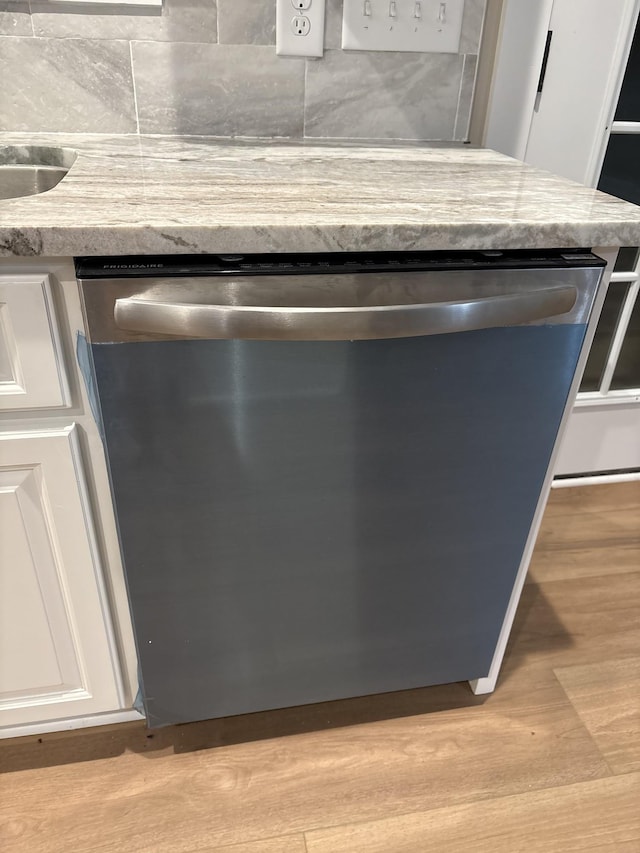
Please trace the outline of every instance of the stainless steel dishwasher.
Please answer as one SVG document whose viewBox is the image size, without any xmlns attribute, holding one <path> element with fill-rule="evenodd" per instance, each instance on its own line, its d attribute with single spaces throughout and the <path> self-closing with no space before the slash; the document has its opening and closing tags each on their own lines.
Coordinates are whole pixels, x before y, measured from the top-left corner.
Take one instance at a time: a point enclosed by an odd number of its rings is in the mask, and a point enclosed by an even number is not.
<svg viewBox="0 0 640 853">
<path fill-rule="evenodd" d="M 575 374 L 604 262 L 588 251 L 559 252 L 397 253 L 77 259 L 87 323 L 91 373 L 108 462 L 140 664 L 141 688 L 149 724 L 154 726 L 482 677 L 489 670 Z"/>
</svg>

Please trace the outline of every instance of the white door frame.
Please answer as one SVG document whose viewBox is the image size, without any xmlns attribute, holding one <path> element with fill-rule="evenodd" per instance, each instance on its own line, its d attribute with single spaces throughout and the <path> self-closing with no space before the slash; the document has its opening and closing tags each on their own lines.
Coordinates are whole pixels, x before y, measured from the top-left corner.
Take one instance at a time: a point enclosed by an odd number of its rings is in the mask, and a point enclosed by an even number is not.
<svg viewBox="0 0 640 853">
<path fill-rule="evenodd" d="M 541 0 L 533 3 L 529 0 L 504 0 L 496 56 L 482 141 L 483 145 L 524 161 L 533 121 L 543 54 L 554 5 L 572 0 Z M 592 153 L 581 182 L 594 187 L 600 174 L 615 110 L 632 42 L 635 22 L 640 10 L 640 0 L 626 0 L 621 12 L 620 23 L 622 33 L 611 56 L 611 67 L 616 71 L 610 75 L 601 101 L 597 106 L 602 118 L 601 132 L 589 140 L 574 140 L 575 145 L 588 145 Z"/>
<path fill-rule="evenodd" d="M 554 0 L 542 0 L 535 2 L 528 0 L 504 0 L 501 21 L 482 144 L 487 147 L 524 161 L 536 98 L 536 92 L 547 33 Z"/>
</svg>

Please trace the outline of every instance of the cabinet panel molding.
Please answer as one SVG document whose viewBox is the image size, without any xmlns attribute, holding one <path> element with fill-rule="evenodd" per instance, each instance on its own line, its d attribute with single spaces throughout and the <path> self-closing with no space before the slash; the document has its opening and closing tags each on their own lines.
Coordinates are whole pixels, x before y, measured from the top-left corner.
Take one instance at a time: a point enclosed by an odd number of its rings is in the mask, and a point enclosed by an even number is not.
<svg viewBox="0 0 640 853">
<path fill-rule="evenodd" d="M 66 692 L 77 691 L 88 697 L 79 663 L 79 656 L 69 619 L 69 611 L 61 581 L 63 572 L 57 557 L 53 532 L 49 523 L 51 514 L 40 465 L 36 464 L 25 468 L 3 468 L 0 472 L 0 579 L 0 707 L 7 708 L 13 703 L 40 702 L 51 697 L 58 699 Z"/>
<path fill-rule="evenodd" d="M 50 277 L 45 274 L 0 274 L 0 411 L 11 410 L 66 407 L 72 403 L 65 367 L 63 351 L 57 326 Z"/>
<path fill-rule="evenodd" d="M 60 428 L 0 433 L 0 727 L 67 717 L 115 711 L 122 706 L 122 692 L 116 646 L 106 604 L 101 568 L 90 518 L 75 424 Z"/>
</svg>

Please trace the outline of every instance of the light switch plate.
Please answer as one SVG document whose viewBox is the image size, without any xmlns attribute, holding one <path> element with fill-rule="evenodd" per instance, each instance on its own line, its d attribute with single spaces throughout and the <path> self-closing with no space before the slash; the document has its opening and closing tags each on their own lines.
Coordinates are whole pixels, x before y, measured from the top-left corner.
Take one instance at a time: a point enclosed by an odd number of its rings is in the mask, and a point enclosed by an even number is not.
<svg viewBox="0 0 640 853">
<path fill-rule="evenodd" d="M 277 0 L 276 9 L 276 54 L 286 56 L 323 57 L 325 14 L 325 0 Z"/>
<path fill-rule="evenodd" d="M 464 7 L 464 0 L 344 0 L 343 12 L 342 49 L 381 51 L 458 53 Z"/>
</svg>

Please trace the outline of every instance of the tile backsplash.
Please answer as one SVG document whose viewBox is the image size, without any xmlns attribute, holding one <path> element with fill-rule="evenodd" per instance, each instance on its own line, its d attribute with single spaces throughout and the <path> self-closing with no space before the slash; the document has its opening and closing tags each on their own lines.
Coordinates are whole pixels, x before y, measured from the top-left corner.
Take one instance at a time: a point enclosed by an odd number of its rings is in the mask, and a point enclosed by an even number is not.
<svg viewBox="0 0 640 853">
<path fill-rule="evenodd" d="M 463 140 L 467 137 L 481 32 L 486 0 L 465 0 L 460 54 L 435 54 L 356 52 L 340 50 L 342 0 L 326 0 L 325 55 L 317 60 L 281 58 L 275 55 L 275 0 L 164 0 L 163 11 L 114 7 L 103 13 L 96 5 L 68 5 L 39 1 L 0 0 L 0 64 L 3 70 L 0 91 L 0 130 L 17 131 L 173 134 L 257 137 L 438 140 Z"/>
</svg>

